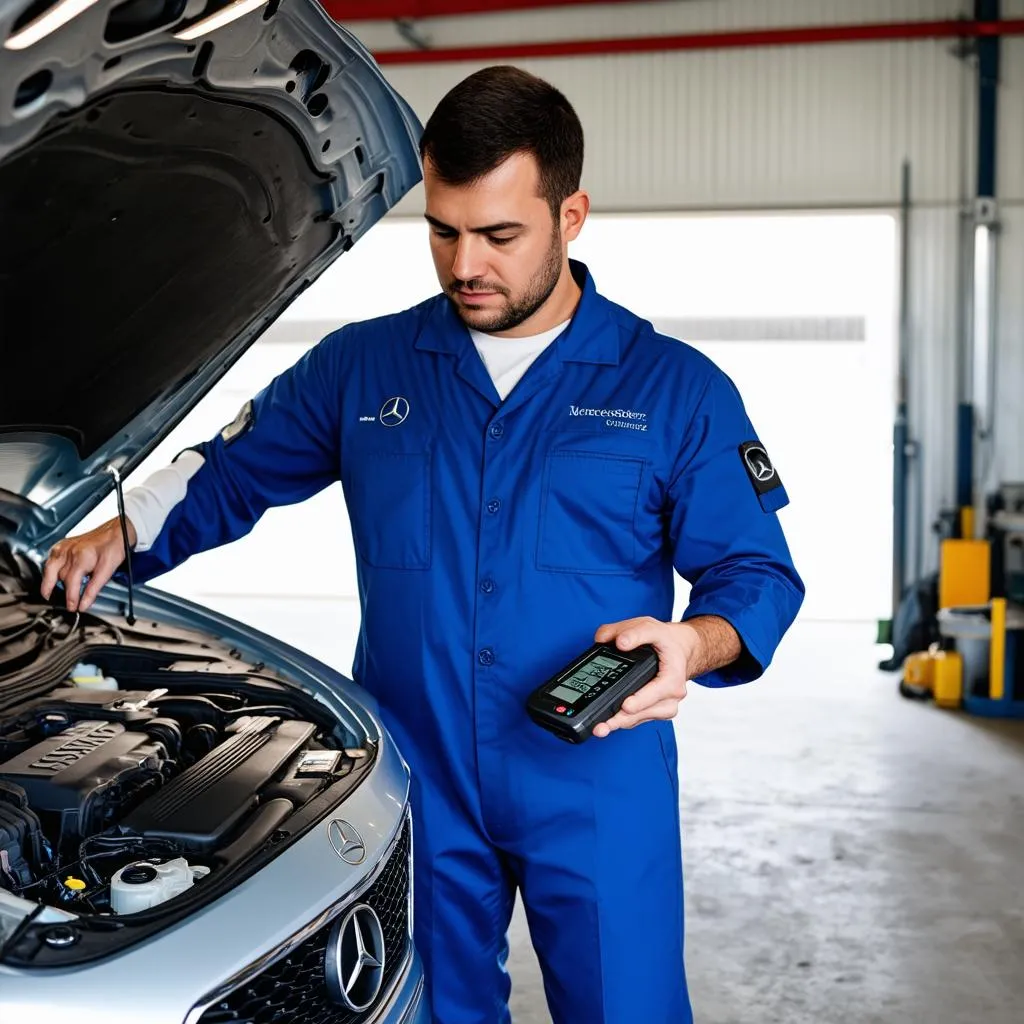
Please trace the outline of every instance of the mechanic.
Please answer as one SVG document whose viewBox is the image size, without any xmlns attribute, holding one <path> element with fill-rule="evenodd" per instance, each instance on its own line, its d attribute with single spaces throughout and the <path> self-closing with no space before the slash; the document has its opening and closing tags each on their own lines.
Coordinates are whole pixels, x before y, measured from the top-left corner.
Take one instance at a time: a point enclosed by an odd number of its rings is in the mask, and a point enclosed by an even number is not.
<svg viewBox="0 0 1024 1024">
<path fill-rule="evenodd" d="M 126 495 L 133 570 L 142 581 L 166 572 L 193 555 L 244 536 L 268 507 L 299 502 L 341 478 L 356 549 L 362 621 L 352 676 L 373 694 L 412 771 L 415 824 L 415 941 L 424 958 L 433 1017 L 440 1024 L 508 1022 L 507 929 L 519 889 L 556 1024 L 681 1024 L 692 1019 L 683 958 L 683 890 L 676 752 L 672 722 L 690 679 L 712 687 L 744 683 L 764 672 L 804 596 L 776 513 L 789 499 L 730 379 L 703 355 L 601 296 L 587 267 L 567 257 L 588 216 L 589 198 L 580 188 L 584 132 L 568 100 L 551 85 L 513 67 L 492 67 L 472 75 L 447 94 L 427 123 L 421 145 L 430 246 L 442 293 L 407 311 L 342 328 L 324 339 L 243 408 L 235 422 Z M 596 639 L 628 649 L 649 642 L 659 653 L 661 671 L 585 744 L 570 746 L 533 724 L 523 710 L 526 695 Z M 117 520 L 54 546 L 44 572 L 44 596 L 63 580 L 69 607 L 86 609 L 125 559 Z M 683 620 L 673 623 L 673 568 L 693 585 Z"/>
</svg>

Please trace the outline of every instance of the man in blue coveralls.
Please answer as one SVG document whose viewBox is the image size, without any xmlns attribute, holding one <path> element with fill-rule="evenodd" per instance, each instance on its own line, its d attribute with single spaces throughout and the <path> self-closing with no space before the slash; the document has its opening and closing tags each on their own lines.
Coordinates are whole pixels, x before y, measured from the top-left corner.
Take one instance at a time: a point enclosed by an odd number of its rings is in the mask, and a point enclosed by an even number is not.
<svg viewBox="0 0 1024 1024">
<path fill-rule="evenodd" d="M 126 496 L 134 571 L 143 580 L 164 573 L 196 553 L 244 536 L 267 507 L 305 500 L 340 477 L 350 512 L 363 621 L 352 675 L 376 697 L 414 775 L 416 940 L 426 964 L 433 1017 L 440 1024 L 491 1024 L 509 1020 L 505 938 L 517 888 L 521 892 L 556 1024 L 682 1024 L 692 1019 L 683 966 L 683 899 L 675 740 L 671 722 L 690 680 L 717 687 L 751 681 L 763 673 L 804 598 L 776 513 L 789 499 L 731 381 L 705 357 L 601 296 L 587 268 L 567 256 L 588 215 L 589 199 L 580 188 L 584 133 L 563 94 L 523 71 L 500 66 L 474 74 L 447 94 L 427 124 L 422 142 L 430 246 L 443 293 L 407 311 L 338 329 L 246 405 L 237 421 Z M 584 745 L 568 745 L 531 723 L 523 707 L 527 695 L 596 638 L 627 649 L 649 642 L 659 652 L 660 672 Z M 86 609 L 125 557 L 117 521 L 55 546 L 44 572 L 45 595 L 62 579 L 70 607 Z M 673 569 L 693 584 L 683 622 L 672 622 Z"/>
</svg>

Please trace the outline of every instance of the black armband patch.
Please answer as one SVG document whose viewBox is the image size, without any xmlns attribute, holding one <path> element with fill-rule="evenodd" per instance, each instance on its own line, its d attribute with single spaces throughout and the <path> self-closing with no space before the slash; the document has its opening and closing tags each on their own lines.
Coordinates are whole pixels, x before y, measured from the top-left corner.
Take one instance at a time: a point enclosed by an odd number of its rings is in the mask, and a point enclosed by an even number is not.
<svg viewBox="0 0 1024 1024">
<path fill-rule="evenodd" d="M 749 478 L 758 496 L 760 497 L 782 486 L 782 482 L 764 447 L 760 442 L 756 440 L 745 442 L 739 446 L 739 452 Z"/>
<path fill-rule="evenodd" d="M 250 430 L 254 421 L 253 401 L 249 399 L 241 409 L 235 419 L 221 430 L 220 435 L 226 446 L 231 443 Z"/>
</svg>

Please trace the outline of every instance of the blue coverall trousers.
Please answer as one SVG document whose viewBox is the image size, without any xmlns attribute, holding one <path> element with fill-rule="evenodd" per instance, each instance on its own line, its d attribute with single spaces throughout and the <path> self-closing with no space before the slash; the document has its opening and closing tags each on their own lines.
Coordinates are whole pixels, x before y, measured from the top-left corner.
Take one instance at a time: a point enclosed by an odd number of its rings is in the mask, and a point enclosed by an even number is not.
<svg viewBox="0 0 1024 1024">
<path fill-rule="evenodd" d="M 573 747 L 527 722 L 521 735 L 506 737 L 505 744 L 477 749 L 478 790 L 462 787 L 437 756 L 421 756 L 409 737 L 398 740 L 412 760 L 415 868 L 415 941 L 424 961 L 435 1024 L 503 1024 L 509 1020 L 510 978 L 506 971 L 507 934 L 517 889 L 521 893 L 554 1024 L 689 1024 L 692 1020 L 683 967 L 683 898 L 675 743 L 670 724 L 658 722 Z"/>
</svg>

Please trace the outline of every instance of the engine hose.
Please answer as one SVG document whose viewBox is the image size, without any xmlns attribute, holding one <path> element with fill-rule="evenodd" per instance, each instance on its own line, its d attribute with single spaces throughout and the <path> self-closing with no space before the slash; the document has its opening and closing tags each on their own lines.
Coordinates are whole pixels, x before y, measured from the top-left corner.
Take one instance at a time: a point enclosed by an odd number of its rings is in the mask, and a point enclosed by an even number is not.
<svg viewBox="0 0 1024 1024">
<path fill-rule="evenodd" d="M 261 706 L 252 706 L 240 708 L 226 713 L 226 718 L 230 721 L 238 718 L 253 715 L 264 715 L 288 719 L 304 719 L 305 717 L 293 709 L 281 706 L 265 705 Z"/>
<path fill-rule="evenodd" d="M 179 758 L 182 746 L 182 734 L 180 726 L 175 720 L 168 718 L 155 718 L 144 723 L 144 731 L 154 740 L 162 744 L 169 759 L 175 760 Z"/>
<path fill-rule="evenodd" d="M 266 802 L 258 810 L 248 825 L 235 841 L 218 852 L 218 857 L 225 863 L 229 864 L 256 850 L 295 809 L 293 802 L 283 797 L 277 797 Z"/>
</svg>

